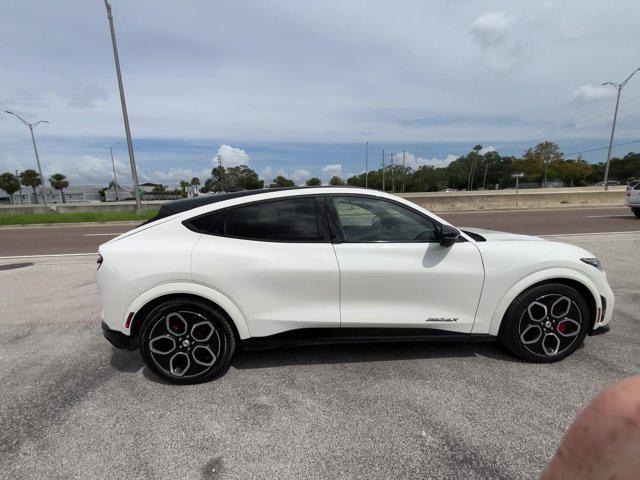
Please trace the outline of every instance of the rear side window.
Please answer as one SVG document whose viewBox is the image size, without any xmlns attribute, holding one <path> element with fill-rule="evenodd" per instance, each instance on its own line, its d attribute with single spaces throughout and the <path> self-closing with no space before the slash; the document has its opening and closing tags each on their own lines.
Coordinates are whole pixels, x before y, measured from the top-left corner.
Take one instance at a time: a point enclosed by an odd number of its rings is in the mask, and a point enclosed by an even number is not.
<svg viewBox="0 0 640 480">
<path fill-rule="evenodd" d="M 224 224 L 224 235 L 232 237 L 256 240 L 291 242 L 318 241 L 324 240 L 324 233 L 319 221 L 318 208 L 316 197 L 305 197 L 258 203 L 233 209 L 228 212 Z"/>
<path fill-rule="evenodd" d="M 193 218 L 183 222 L 186 227 L 195 232 L 213 235 L 255 240 L 285 242 L 311 242 L 328 241 L 328 228 L 321 198 L 311 197 L 303 197 L 256 203 L 227 209 Z"/>
</svg>

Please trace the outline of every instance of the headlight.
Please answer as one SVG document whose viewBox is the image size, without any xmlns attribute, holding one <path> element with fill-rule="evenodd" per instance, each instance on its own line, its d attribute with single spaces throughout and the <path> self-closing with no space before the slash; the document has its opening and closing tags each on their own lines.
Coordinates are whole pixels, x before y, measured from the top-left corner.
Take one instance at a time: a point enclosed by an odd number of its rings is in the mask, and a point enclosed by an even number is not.
<svg viewBox="0 0 640 480">
<path fill-rule="evenodd" d="M 602 271 L 603 271 L 603 268 L 601 262 L 596 258 L 581 258 L 581 261 L 590 265 Z"/>
</svg>

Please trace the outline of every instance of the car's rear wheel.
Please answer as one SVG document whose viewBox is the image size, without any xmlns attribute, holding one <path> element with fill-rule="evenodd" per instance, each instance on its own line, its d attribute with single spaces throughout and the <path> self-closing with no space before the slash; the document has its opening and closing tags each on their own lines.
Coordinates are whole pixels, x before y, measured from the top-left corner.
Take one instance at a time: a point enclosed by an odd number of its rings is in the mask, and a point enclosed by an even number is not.
<svg viewBox="0 0 640 480">
<path fill-rule="evenodd" d="M 224 314 L 206 302 L 187 298 L 178 298 L 162 303 L 149 312 L 141 328 L 140 350 L 147 367 L 159 376 L 174 383 L 185 384 L 204 382 L 224 373 L 228 367 L 236 345 L 234 334 L 229 322 Z"/>
<path fill-rule="evenodd" d="M 558 361 L 570 355 L 583 343 L 589 324 L 589 310 L 585 300 L 575 289 L 562 284 L 545 284 L 526 291 L 516 298 L 507 311 L 499 335 L 500 342 L 518 357 L 531 362 L 548 363 Z"/>
<path fill-rule="evenodd" d="M 632 208 L 632 210 L 634 214 L 637 218 L 640 218 L 640 208 Z"/>
</svg>

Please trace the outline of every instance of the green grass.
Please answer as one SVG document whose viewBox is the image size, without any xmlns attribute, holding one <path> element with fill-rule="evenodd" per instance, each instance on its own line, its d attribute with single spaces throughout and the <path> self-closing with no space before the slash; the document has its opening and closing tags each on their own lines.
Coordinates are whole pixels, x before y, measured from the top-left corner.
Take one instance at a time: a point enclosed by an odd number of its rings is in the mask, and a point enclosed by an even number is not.
<svg viewBox="0 0 640 480">
<path fill-rule="evenodd" d="M 0 225 L 17 225 L 38 224 L 61 223 L 94 222 L 126 221 L 135 220 L 145 221 L 156 215 L 157 210 L 151 210 L 146 212 L 142 215 L 138 215 L 134 212 L 125 211 L 103 212 L 44 213 L 24 214 L 0 214 Z"/>
</svg>

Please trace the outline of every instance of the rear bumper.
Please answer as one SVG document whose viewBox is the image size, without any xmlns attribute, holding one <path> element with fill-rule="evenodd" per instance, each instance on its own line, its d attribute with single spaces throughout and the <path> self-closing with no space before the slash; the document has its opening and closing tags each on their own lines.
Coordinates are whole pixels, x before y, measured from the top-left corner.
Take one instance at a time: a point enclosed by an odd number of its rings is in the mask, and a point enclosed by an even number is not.
<svg viewBox="0 0 640 480">
<path fill-rule="evenodd" d="M 124 349 L 133 350 L 137 348 L 137 345 L 132 337 L 124 334 L 121 332 L 110 329 L 105 322 L 101 323 L 102 328 L 104 337 L 115 347 L 120 349 Z"/>
</svg>

